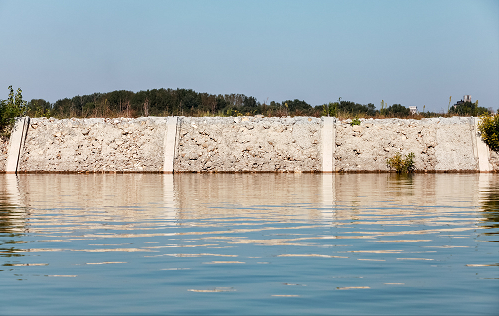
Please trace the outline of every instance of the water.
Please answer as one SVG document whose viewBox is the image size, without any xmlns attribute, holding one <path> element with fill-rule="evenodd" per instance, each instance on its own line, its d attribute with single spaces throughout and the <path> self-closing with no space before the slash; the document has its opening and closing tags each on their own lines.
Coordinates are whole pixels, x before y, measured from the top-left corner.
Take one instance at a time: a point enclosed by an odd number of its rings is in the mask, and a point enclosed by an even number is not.
<svg viewBox="0 0 499 316">
<path fill-rule="evenodd" d="M 28 175 L 0 175 L 0 314 L 357 314 L 496 314 L 499 306 L 499 176 L 491 174 L 418 174 L 408 177 L 385 174 L 183 174 L 171 175 L 149 174 L 93 174 L 89 175 L 32 174 Z"/>
</svg>

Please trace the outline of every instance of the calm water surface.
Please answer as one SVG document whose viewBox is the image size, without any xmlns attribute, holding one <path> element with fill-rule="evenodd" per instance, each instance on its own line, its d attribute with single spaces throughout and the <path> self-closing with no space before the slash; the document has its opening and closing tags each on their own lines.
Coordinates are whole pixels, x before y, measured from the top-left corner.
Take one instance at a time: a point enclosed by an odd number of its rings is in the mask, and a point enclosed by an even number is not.
<svg viewBox="0 0 499 316">
<path fill-rule="evenodd" d="M 499 176 L 491 174 L 418 174 L 408 177 L 385 174 L 185 174 L 171 175 L 149 174 L 101 175 L 8 175 L 0 174 L 0 314 L 340 314 L 498 314 L 499 303 Z"/>
</svg>

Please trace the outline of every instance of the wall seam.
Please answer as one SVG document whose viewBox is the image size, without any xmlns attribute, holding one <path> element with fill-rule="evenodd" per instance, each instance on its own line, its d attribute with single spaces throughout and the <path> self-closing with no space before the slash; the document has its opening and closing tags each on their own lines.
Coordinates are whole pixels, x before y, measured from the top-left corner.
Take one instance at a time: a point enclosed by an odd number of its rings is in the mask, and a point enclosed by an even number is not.
<svg viewBox="0 0 499 316">
<path fill-rule="evenodd" d="M 10 137 L 8 154 L 7 155 L 7 160 L 5 170 L 6 173 L 16 174 L 18 170 L 19 162 L 27 135 L 29 125 L 30 117 L 20 117 L 22 118 L 17 118 L 13 129 Z"/>
<path fill-rule="evenodd" d="M 323 117 L 323 125 L 321 129 L 322 155 L 322 172 L 328 172 L 326 173 L 334 172 L 335 170 L 334 156 L 335 152 L 335 139 L 336 135 L 335 126 L 335 117 Z"/>
<path fill-rule="evenodd" d="M 164 142 L 164 160 L 163 173 L 174 173 L 174 162 L 175 156 L 178 131 L 178 116 L 173 116 L 168 118 L 166 125 L 167 129 Z"/>
<path fill-rule="evenodd" d="M 493 168 L 489 160 L 490 156 L 488 145 L 481 139 L 481 135 L 478 130 L 479 118 L 472 118 L 473 122 L 474 146 L 475 146 L 474 151 L 475 153 L 475 147 L 476 149 L 478 164 L 478 172 L 491 172 Z"/>
</svg>

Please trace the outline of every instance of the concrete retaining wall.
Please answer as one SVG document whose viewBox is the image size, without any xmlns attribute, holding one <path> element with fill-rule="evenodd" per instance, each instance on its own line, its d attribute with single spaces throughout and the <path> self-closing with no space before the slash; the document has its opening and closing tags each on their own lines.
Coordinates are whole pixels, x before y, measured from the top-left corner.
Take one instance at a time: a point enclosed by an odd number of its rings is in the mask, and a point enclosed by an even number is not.
<svg viewBox="0 0 499 316">
<path fill-rule="evenodd" d="M 488 150 L 477 133 L 475 118 L 464 117 L 438 118 L 415 120 L 389 119 L 361 119 L 361 124 L 350 126 L 350 120 L 340 121 L 333 118 L 294 117 L 290 118 L 234 117 L 149 117 L 134 119 L 57 119 L 34 118 L 30 120 L 17 164 L 17 172 L 172 172 L 222 172 L 382 172 L 389 171 L 385 161 L 397 153 L 406 154 L 414 152 L 416 168 L 420 171 L 435 172 L 471 172 L 499 170 L 499 154 Z M 0 139 L 0 171 L 8 171 L 5 162 L 10 155 L 8 143 L 9 139 Z"/>
</svg>

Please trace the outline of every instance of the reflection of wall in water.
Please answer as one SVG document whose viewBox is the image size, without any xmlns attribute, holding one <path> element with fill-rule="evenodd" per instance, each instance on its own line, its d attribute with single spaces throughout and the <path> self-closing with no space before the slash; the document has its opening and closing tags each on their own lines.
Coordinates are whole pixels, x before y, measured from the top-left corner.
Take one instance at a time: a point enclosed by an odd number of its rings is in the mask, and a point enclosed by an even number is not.
<svg viewBox="0 0 499 316">
<path fill-rule="evenodd" d="M 27 221 L 26 219 L 27 215 L 26 210 L 20 203 L 20 193 L 18 187 L 18 177 L 14 174 L 1 174 L 0 177 L 0 233 L 15 234 L 24 233 L 27 229 Z"/>
<path fill-rule="evenodd" d="M 375 213 L 382 216 L 409 213 L 421 206 L 418 210 L 430 214 L 447 211 L 446 206 L 462 206 L 462 201 L 472 201 L 472 205 L 480 205 L 482 198 L 479 191 L 488 186 L 494 175 L 470 174 L 416 174 L 404 177 L 391 174 L 277 174 L 273 173 L 257 174 L 216 174 L 52 174 L 2 175 L 2 189 L 8 189 L 9 203 L 26 207 L 25 212 L 33 212 L 29 216 L 51 215 L 42 219 L 48 221 L 85 221 L 93 225 L 102 225 L 106 222 L 120 222 L 133 223 L 137 220 L 158 219 L 170 226 L 183 219 L 214 219 L 230 216 L 281 221 L 298 220 L 321 220 L 327 222 L 338 220 L 352 220 L 361 215 Z M 61 216 L 73 214 L 78 216 Z"/>
<path fill-rule="evenodd" d="M 18 175 L 20 204 L 33 211 L 36 216 L 55 214 L 42 218 L 47 221 L 52 220 L 83 221 L 91 225 L 102 225 L 106 222 L 132 222 L 152 218 L 160 218 L 166 221 L 176 221 L 176 196 L 173 191 L 173 175 L 150 174 L 30 174 L 28 175 Z M 86 225 L 85 229 L 92 228 Z M 66 216 L 73 214 L 77 216 Z"/>
<path fill-rule="evenodd" d="M 334 219 L 356 219 L 357 215 L 368 212 L 373 212 L 385 215 L 394 214 L 402 214 L 406 212 L 412 212 L 415 206 L 431 206 L 426 210 L 432 214 L 436 212 L 446 212 L 446 207 L 430 207 L 438 205 L 457 205 L 463 200 L 472 201 L 475 206 L 478 201 L 477 181 L 480 174 L 418 174 L 408 175 L 386 174 L 360 173 L 356 174 L 336 174 L 332 176 L 333 188 L 335 193 L 334 210 Z"/>
<path fill-rule="evenodd" d="M 480 226 L 490 229 L 495 229 L 499 228 L 499 178 L 491 174 L 480 174 L 478 183 L 481 208 L 482 208 L 482 215 L 485 222 Z M 499 234 L 496 232 L 492 231 L 488 231 L 484 234 Z"/>
<path fill-rule="evenodd" d="M 195 218 L 199 219 L 215 217 L 219 214 L 224 217 L 232 215 L 236 217 L 244 216 L 245 212 L 250 217 L 258 216 L 258 218 L 272 217 L 272 219 L 279 219 L 283 221 L 301 219 L 321 218 L 320 211 L 315 207 L 320 203 L 321 175 L 317 174 L 303 174 L 299 173 L 287 174 L 277 174 L 273 173 L 253 174 L 249 173 L 237 174 L 221 174 L 175 174 L 175 185 L 178 193 L 181 213 L 178 215 L 183 219 Z M 313 206 L 313 209 L 307 209 L 307 206 Z"/>
</svg>

